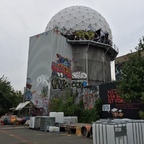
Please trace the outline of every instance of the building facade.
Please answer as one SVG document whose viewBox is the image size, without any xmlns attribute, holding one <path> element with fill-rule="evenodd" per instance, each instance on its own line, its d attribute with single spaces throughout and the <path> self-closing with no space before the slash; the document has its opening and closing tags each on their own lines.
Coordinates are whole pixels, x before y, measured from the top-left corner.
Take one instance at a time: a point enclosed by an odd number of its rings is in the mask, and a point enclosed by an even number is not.
<svg viewBox="0 0 144 144">
<path fill-rule="evenodd" d="M 47 108 L 49 100 L 56 95 L 59 95 L 63 92 L 68 88 L 76 89 L 82 97 L 86 92 L 88 96 L 89 94 L 90 103 L 93 102 L 92 108 L 96 98 L 97 97 L 95 92 L 91 95 L 92 91 L 88 89 L 82 90 L 85 86 L 92 85 L 97 85 L 103 82 L 107 81 L 111 81 L 111 67 L 110 63 L 115 59 L 118 53 L 118 49 L 112 41 L 112 36 L 111 31 L 108 24 L 104 18 L 100 14 L 93 10 L 89 8 L 80 6 L 74 6 L 63 10 L 58 13 L 51 19 L 46 28 L 46 31 L 37 35 L 30 37 L 29 46 L 27 77 L 26 89 L 25 100 L 31 100 L 35 106 L 39 108 L 44 115 L 47 114 Z M 84 17 L 83 13 L 86 13 L 88 16 Z"/>
</svg>

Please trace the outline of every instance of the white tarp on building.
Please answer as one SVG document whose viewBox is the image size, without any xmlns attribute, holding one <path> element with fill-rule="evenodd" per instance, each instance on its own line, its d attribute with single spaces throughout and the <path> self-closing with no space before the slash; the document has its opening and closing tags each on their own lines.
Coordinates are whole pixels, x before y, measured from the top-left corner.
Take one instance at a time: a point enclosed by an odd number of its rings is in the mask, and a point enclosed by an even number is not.
<svg viewBox="0 0 144 144">
<path fill-rule="evenodd" d="M 25 100 L 33 101 L 31 102 L 38 108 L 43 108 L 46 113 L 48 105 L 48 100 L 50 97 L 51 81 L 54 81 L 51 79 L 52 73 L 55 71 L 60 74 L 64 73 L 63 76 L 68 77 L 70 72 L 71 72 L 71 65 L 68 66 L 66 65 L 72 61 L 72 49 L 71 45 L 66 42 L 66 38 L 60 34 L 55 31 L 51 30 L 51 31 L 46 32 L 30 37 L 29 48 L 28 62 L 27 77 L 26 89 Z M 58 59 L 61 62 L 57 63 Z M 62 60 L 65 59 L 65 61 Z M 68 62 L 67 63 L 63 63 L 66 62 Z"/>
<path fill-rule="evenodd" d="M 30 103 L 30 101 L 25 101 L 27 102 L 19 103 L 15 110 L 20 110 L 24 108 L 24 107 Z"/>
</svg>

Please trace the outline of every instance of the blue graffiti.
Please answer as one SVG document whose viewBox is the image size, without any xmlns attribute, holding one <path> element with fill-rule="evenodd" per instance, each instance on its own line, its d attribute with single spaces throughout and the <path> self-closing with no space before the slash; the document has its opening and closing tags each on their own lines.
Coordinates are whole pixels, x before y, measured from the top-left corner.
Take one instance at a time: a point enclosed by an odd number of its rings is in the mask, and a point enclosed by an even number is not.
<svg viewBox="0 0 144 144">
<path fill-rule="evenodd" d="M 31 100 L 32 98 L 32 92 L 31 91 L 27 89 L 25 95 L 25 100 Z"/>
<path fill-rule="evenodd" d="M 62 64 L 67 67 L 70 68 L 71 66 L 71 60 L 68 59 L 61 56 L 62 55 L 57 54 L 58 59 L 57 62 L 57 63 Z"/>
</svg>

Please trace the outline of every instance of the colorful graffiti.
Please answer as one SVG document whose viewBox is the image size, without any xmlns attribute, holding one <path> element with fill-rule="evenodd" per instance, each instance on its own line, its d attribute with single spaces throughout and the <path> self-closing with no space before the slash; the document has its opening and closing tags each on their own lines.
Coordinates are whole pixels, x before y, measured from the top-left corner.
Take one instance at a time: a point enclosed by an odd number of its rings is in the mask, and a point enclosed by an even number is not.
<svg viewBox="0 0 144 144">
<path fill-rule="evenodd" d="M 25 100 L 28 101 L 32 99 L 32 94 L 31 90 L 26 88 L 25 95 Z"/>
<path fill-rule="evenodd" d="M 34 105 L 38 108 L 44 108 L 46 111 L 46 109 L 48 106 L 48 97 L 43 97 L 40 95 L 35 91 L 34 90 L 32 97 L 31 101 L 32 101 Z"/>
<path fill-rule="evenodd" d="M 50 88 L 51 80 L 49 76 L 45 75 L 40 75 L 42 76 L 37 77 L 37 84 L 34 88 L 33 84 L 32 86 L 32 82 L 31 78 L 27 78 L 26 89 L 25 96 L 25 100 L 29 100 L 36 106 L 37 110 L 38 111 L 42 112 L 43 115 L 47 114 L 48 101 L 50 93 Z M 42 90 L 38 91 L 36 90 L 40 88 L 40 89 Z"/>
<path fill-rule="evenodd" d="M 31 78 L 27 78 L 26 85 L 25 96 L 25 100 L 31 100 L 32 98 L 32 94 L 31 90 L 32 86 L 32 82 Z"/>
<path fill-rule="evenodd" d="M 87 87 L 83 89 L 83 101 L 85 109 L 89 109 L 93 108 L 95 104 L 95 101 L 98 97 L 99 99 L 99 91 L 97 86 L 90 86 L 92 87 Z"/>
<path fill-rule="evenodd" d="M 87 80 L 86 82 L 87 76 L 84 72 L 73 72 L 72 74 L 71 65 L 71 60 L 68 59 L 61 56 L 61 55 L 58 54 L 56 55 L 58 59 L 56 62 L 52 62 L 52 77 L 51 84 L 53 89 L 58 89 L 63 90 L 67 88 L 79 88 L 83 87 L 87 85 Z"/>
<path fill-rule="evenodd" d="M 51 69 L 52 67 L 52 76 L 54 77 L 55 76 L 59 77 L 59 76 L 63 78 L 67 78 L 71 79 L 72 77 L 71 64 L 71 60 L 68 59 L 61 56 L 62 55 L 57 54 L 56 55 L 58 59 L 56 62 L 52 62 Z"/>
<path fill-rule="evenodd" d="M 63 57 L 59 54 L 56 54 L 57 59 L 56 62 L 52 62 L 51 69 L 52 67 L 52 77 L 51 84 L 53 89 L 58 89 L 62 90 L 69 87 L 70 83 L 71 82 L 69 82 L 72 77 L 71 64 L 71 60 L 68 59 Z"/>
</svg>

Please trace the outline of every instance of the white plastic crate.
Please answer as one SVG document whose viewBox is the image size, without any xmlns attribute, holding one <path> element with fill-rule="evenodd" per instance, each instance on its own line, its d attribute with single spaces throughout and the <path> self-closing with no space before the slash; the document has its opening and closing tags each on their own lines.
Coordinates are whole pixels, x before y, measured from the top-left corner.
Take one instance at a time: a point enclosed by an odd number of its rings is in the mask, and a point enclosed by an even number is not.
<svg viewBox="0 0 144 144">
<path fill-rule="evenodd" d="M 35 117 L 30 117 L 29 126 L 29 128 L 34 129 L 35 121 Z"/>
<path fill-rule="evenodd" d="M 35 129 L 39 130 L 40 128 L 40 121 L 42 116 L 36 116 L 35 119 L 34 129 Z"/>
<path fill-rule="evenodd" d="M 60 131 L 60 127 L 52 126 L 50 126 L 47 128 L 49 132 L 59 132 Z"/>
<path fill-rule="evenodd" d="M 49 116 L 51 117 L 55 117 L 55 122 L 58 123 L 63 123 L 64 119 L 64 112 L 50 112 Z"/>
<path fill-rule="evenodd" d="M 127 137 L 126 124 L 122 123 L 120 124 L 116 123 L 98 122 L 97 123 L 93 123 L 92 127 L 93 139 L 93 144 L 128 144 Z"/>
<path fill-rule="evenodd" d="M 77 123 L 78 121 L 78 120 L 77 116 L 64 116 L 63 124 L 64 123 Z"/>
<path fill-rule="evenodd" d="M 110 120 L 102 119 L 98 121 L 94 123 L 93 123 L 92 127 L 93 139 L 93 144 L 144 144 L 144 120 L 140 120 L 126 119 L 118 119 Z"/>
<path fill-rule="evenodd" d="M 127 130 L 128 140 L 128 144 L 144 144 L 144 121 L 135 121 L 133 122 L 127 123 Z"/>
</svg>

